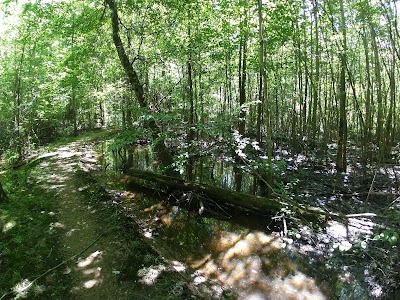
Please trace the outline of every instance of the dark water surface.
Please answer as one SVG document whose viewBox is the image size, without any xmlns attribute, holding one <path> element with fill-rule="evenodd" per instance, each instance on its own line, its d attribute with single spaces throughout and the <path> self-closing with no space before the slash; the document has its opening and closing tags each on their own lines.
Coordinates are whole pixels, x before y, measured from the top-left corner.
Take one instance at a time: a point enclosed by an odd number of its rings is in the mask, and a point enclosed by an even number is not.
<svg viewBox="0 0 400 300">
<path fill-rule="evenodd" d="M 100 153 L 99 162 L 108 173 L 124 204 L 140 223 L 145 237 L 161 247 L 167 258 L 180 261 L 199 271 L 193 280 L 198 283 L 210 280 L 218 282 L 226 289 L 232 290 L 237 295 L 237 299 L 265 300 L 270 299 L 311 299 L 315 300 L 334 299 L 370 299 L 365 289 L 345 267 L 338 273 L 332 264 L 328 263 L 328 257 L 334 255 L 330 241 L 323 237 L 313 240 L 314 232 L 306 226 L 291 232 L 289 227 L 289 235 L 283 238 L 280 233 L 268 230 L 271 221 L 269 218 L 227 214 L 225 219 L 220 217 L 225 213 L 219 212 L 219 217 L 212 217 L 206 214 L 202 215 L 198 206 L 188 210 L 181 205 L 179 201 L 172 196 L 162 195 L 156 197 L 136 188 L 137 179 L 123 174 L 123 170 L 130 168 L 159 172 L 160 168 L 148 146 L 137 146 L 130 150 L 108 151 L 107 142 L 97 146 Z M 193 167 L 193 178 L 197 181 L 236 190 L 238 176 L 233 163 L 209 159 L 196 162 Z M 241 180 L 241 191 L 258 194 L 258 189 L 253 176 L 243 173 Z M 223 290 L 218 290 L 213 297 L 223 299 Z M 233 299 L 229 295 L 225 294 L 226 299 Z M 189 194 L 186 200 L 190 201 Z"/>
</svg>

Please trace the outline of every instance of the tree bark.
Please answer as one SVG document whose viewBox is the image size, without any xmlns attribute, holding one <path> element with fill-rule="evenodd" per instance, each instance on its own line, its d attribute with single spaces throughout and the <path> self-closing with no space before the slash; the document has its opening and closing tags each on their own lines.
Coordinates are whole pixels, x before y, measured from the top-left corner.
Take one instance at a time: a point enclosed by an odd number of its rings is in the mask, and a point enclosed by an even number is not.
<svg viewBox="0 0 400 300">
<path fill-rule="evenodd" d="M 188 136 L 187 140 L 189 147 L 190 151 L 193 151 L 193 142 L 195 138 L 195 134 L 194 113 L 194 99 L 192 66 L 192 59 L 191 50 L 189 50 L 189 58 L 187 63 L 188 81 L 187 91 L 189 100 L 189 121 Z M 192 180 L 193 176 L 193 167 L 194 161 L 192 156 L 190 156 L 188 160 L 187 167 L 187 171 L 189 179 Z M 190 28 L 189 30 L 189 37 L 190 35 Z"/>
<path fill-rule="evenodd" d="M 372 47 L 374 55 L 374 68 L 376 84 L 377 91 L 376 93 L 378 108 L 377 116 L 376 139 L 377 146 L 379 147 L 379 154 L 383 155 L 383 142 L 384 138 L 383 133 L 383 107 L 382 86 L 382 82 L 381 69 L 379 53 L 377 41 L 376 32 L 373 24 L 370 22 L 369 24 L 370 28 Z"/>
<path fill-rule="evenodd" d="M 319 21 L 318 13 L 318 9 L 316 0 L 313 0 L 313 13 L 315 24 L 314 22 L 315 40 L 315 70 L 314 79 L 312 80 L 313 84 L 312 117 L 311 131 L 311 135 L 312 143 L 315 143 L 319 133 L 319 127 L 317 123 L 317 113 L 319 101 L 320 85 L 319 80 L 320 82 L 320 53 L 319 28 L 318 19 Z"/>
<path fill-rule="evenodd" d="M 262 11 L 262 0 L 258 0 L 258 11 L 259 33 L 259 65 L 260 63 L 259 70 L 259 87 L 258 98 L 259 96 L 257 107 L 256 131 L 256 140 L 261 146 L 262 139 L 261 134 L 262 110 L 264 102 L 263 83 L 265 70 L 264 55 L 264 40 L 263 31 L 264 31 Z"/>
<path fill-rule="evenodd" d="M 0 203 L 4 202 L 8 200 L 8 198 L 2 186 L 1 181 L 0 184 Z"/>
<path fill-rule="evenodd" d="M 240 110 L 239 115 L 239 122 L 238 131 L 241 136 L 245 136 L 246 118 L 246 114 L 247 108 L 245 107 L 246 99 L 246 91 L 247 69 L 247 52 L 248 30 L 248 15 L 246 10 L 244 19 L 243 24 L 241 24 L 241 34 L 239 50 L 239 106 Z"/>
<path fill-rule="evenodd" d="M 333 213 L 329 213 L 317 207 L 305 206 L 298 204 L 285 202 L 278 197 L 274 198 L 267 198 L 220 188 L 205 184 L 188 181 L 179 178 L 167 176 L 145 171 L 134 169 L 129 169 L 128 175 L 145 181 L 146 182 L 151 182 L 156 184 L 156 190 L 165 190 L 169 193 L 173 191 L 178 192 L 192 192 L 196 195 L 200 196 L 203 204 L 209 204 L 214 207 L 235 209 L 237 211 L 243 211 L 247 213 L 273 215 L 279 214 L 282 208 L 288 208 L 296 214 L 296 217 L 311 222 L 324 222 L 327 217 L 335 219 L 343 219 L 349 216 Z M 146 185 L 139 183 L 135 182 L 135 184 Z M 176 197 L 171 198 L 176 199 Z"/>
<path fill-rule="evenodd" d="M 365 167 L 367 165 L 367 161 L 369 157 L 369 149 L 371 140 L 372 122 L 372 109 L 371 111 L 372 93 L 371 94 L 372 87 L 370 65 L 369 46 L 367 40 L 367 34 L 365 28 L 363 28 L 362 37 L 364 50 L 365 60 L 366 84 L 365 91 L 365 119 L 364 128 L 363 145 L 364 143 L 363 152 L 363 163 Z M 364 167 L 364 168 L 366 172 L 366 168 Z"/>
<path fill-rule="evenodd" d="M 340 27 L 342 35 L 342 50 L 339 55 L 340 61 L 340 74 L 339 97 L 339 117 L 338 140 L 338 146 L 336 160 L 336 170 L 339 172 L 346 172 L 347 168 L 347 113 L 346 108 L 347 104 L 346 89 L 346 80 L 347 58 L 346 26 L 344 10 L 343 5 L 343 0 L 340 0 L 340 7 L 341 21 Z"/>
<path fill-rule="evenodd" d="M 115 0 L 105 0 L 111 11 L 111 17 L 113 37 L 113 41 L 117 51 L 119 59 L 126 74 L 131 87 L 140 106 L 150 111 L 145 100 L 144 88 L 134 67 L 127 54 L 119 33 L 120 30 L 119 25 L 119 20 L 118 11 Z M 170 175 L 177 175 L 179 174 L 172 169 L 173 158 L 169 150 L 166 146 L 161 131 L 154 118 L 150 118 L 147 124 L 152 133 L 152 138 L 154 142 L 154 149 L 160 162 L 165 168 L 166 173 Z"/>
<path fill-rule="evenodd" d="M 143 86 L 140 81 L 139 77 L 130 60 L 126 52 L 122 41 L 119 32 L 120 31 L 119 24 L 119 19 L 118 12 L 115 0 L 105 0 L 111 11 L 111 17 L 113 36 L 113 41 L 123 68 L 128 78 L 130 84 L 135 93 L 135 95 L 139 103 L 142 108 L 147 108 L 147 105 L 145 99 Z"/>
</svg>

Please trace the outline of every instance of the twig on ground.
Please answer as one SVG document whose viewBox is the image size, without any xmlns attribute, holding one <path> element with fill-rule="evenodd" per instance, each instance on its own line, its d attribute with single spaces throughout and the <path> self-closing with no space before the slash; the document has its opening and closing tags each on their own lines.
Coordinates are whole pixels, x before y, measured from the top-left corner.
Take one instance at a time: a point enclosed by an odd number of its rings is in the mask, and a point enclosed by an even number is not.
<svg viewBox="0 0 400 300">
<path fill-rule="evenodd" d="M 378 171 L 375 171 L 373 179 L 371 184 L 370 187 L 367 197 L 365 201 L 365 203 L 367 203 L 370 195 L 372 191 L 376 176 L 377 172 Z"/>
</svg>

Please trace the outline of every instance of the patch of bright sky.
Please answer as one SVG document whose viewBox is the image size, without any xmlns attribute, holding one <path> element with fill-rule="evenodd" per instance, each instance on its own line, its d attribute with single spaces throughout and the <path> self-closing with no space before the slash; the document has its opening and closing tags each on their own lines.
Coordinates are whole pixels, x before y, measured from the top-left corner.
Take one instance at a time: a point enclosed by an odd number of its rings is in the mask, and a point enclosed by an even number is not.
<svg viewBox="0 0 400 300">
<path fill-rule="evenodd" d="M 3 4 L 6 1 L 0 0 L 0 36 L 10 28 L 16 25 L 18 25 L 17 24 L 19 20 L 18 16 L 20 12 L 22 7 L 25 3 L 29 2 L 29 0 L 21 0 L 11 1 L 7 4 Z M 7 11 L 7 14 L 4 12 Z"/>
<path fill-rule="evenodd" d="M 13 0 L 9 1 L 5 0 L 0 0 L 0 36 L 9 29 L 18 24 L 19 20 L 19 14 L 24 4 L 29 3 L 35 3 L 37 0 Z M 63 0 L 41 0 L 40 3 L 43 4 L 59 2 Z M 7 11 L 7 14 L 4 12 Z"/>
</svg>

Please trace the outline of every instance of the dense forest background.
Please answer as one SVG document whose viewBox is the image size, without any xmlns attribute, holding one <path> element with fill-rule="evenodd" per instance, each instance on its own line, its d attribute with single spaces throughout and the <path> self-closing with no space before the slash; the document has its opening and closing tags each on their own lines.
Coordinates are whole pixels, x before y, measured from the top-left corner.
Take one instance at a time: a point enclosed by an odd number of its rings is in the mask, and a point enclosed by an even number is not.
<svg viewBox="0 0 400 300">
<path fill-rule="evenodd" d="M 157 193 L 157 205 L 135 211 L 138 215 L 159 207 L 158 221 L 170 213 L 174 218 L 179 207 L 189 208 L 186 220 L 192 220 L 200 229 L 191 236 L 213 236 L 210 223 L 217 228 L 225 221 L 270 231 L 284 241 L 281 253 L 289 240 L 296 245 L 307 244 L 308 273 L 318 270 L 322 282 L 332 281 L 332 294 L 345 299 L 397 299 L 399 291 L 399 177 L 399 112 L 400 53 L 399 2 L 395 0 L 212 0 L 163 0 L 2 0 L 0 4 L 0 164 L 4 178 L 0 184 L 0 202 L 18 211 L 9 200 L 24 199 L 27 190 L 38 188 L 39 177 L 29 180 L 30 188 L 23 188 L 13 171 L 22 173 L 40 162 L 35 150 L 54 141 L 96 129 L 111 129 L 101 131 L 91 153 L 83 138 L 58 152 L 78 152 L 78 147 L 97 163 L 105 184 L 115 183 L 103 176 L 115 167 L 128 187 L 133 183 Z M 357 294 L 357 281 L 348 280 L 345 264 L 354 268 L 354 277 L 367 287 L 363 297 Z M 188 227 L 177 227 L 171 235 L 177 239 Z M 65 163 L 65 157 L 59 154 L 59 164 Z M 336 280 L 332 279 L 327 269 L 334 271 Z M 172 199 L 176 212 L 167 202 Z M 61 167 L 49 171 L 65 172 Z"/>
<path fill-rule="evenodd" d="M 2 13 L 0 64 L 0 148 L 3 155 L 21 158 L 31 149 L 63 135 L 99 127 L 150 128 L 142 125 L 151 120 L 157 124 L 159 139 L 173 139 L 183 135 L 188 144 L 220 138 L 248 138 L 262 147 L 271 159 L 275 149 L 283 146 L 296 153 L 315 149 L 324 154 L 330 147 L 336 149 L 335 168 L 340 171 L 346 171 L 350 153 L 354 152 L 358 163 L 366 166 L 372 162 L 385 162 L 398 142 L 398 94 L 399 34 L 397 1 L 295 1 L 170 1 L 3 1 L 1 8 Z M 124 138 L 127 144 L 130 138 L 127 134 Z"/>
</svg>

